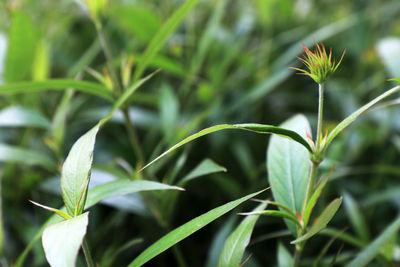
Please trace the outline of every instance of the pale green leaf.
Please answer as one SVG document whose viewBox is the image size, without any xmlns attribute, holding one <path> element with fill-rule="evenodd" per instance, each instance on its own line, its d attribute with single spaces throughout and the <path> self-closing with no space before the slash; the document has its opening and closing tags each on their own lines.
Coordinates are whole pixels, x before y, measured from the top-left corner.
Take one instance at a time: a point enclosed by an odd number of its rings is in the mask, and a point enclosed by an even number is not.
<svg viewBox="0 0 400 267">
<path fill-rule="evenodd" d="M 18 10 L 12 10 L 12 19 L 11 26 L 8 33 L 8 46 L 5 64 L 5 74 L 4 72 L 5 81 L 9 83 L 19 81 L 25 78 L 31 69 L 35 51 L 35 44 L 36 40 L 34 27 L 30 18 L 25 12 Z"/>
<path fill-rule="evenodd" d="M 278 248 L 277 252 L 278 264 L 279 267 L 284 267 L 293 266 L 293 259 L 291 255 L 286 248 L 281 242 L 278 242 Z"/>
<path fill-rule="evenodd" d="M 61 210 L 46 206 L 36 202 L 30 200 L 31 203 L 37 206 L 52 212 L 67 220 L 72 218 L 72 217 L 63 211 Z"/>
<path fill-rule="evenodd" d="M 308 222 L 311 215 L 313 209 L 322 193 L 323 190 L 329 179 L 329 176 L 322 181 L 320 183 L 314 191 L 309 200 L 304 211 L 303 217 L 303 221 L 304 225 L 308 225 Z"/>
<path fill-rule="evenodd" d="M 226 168 L 223 167 L 217 164 L 213 161 L 210 159 L 205 159 L 200 163 L 191 171 L 184 177 L 183 176 L 182 180 L 178 183 L 182 185 L 193 179 L 206 175 L 218 172 L 227 172 Z"/>
<path fill-rule="evenodd" d="M 353 259 L 350 263 L 345 266 L 348 267 L 358 267 L 367 266 L 380 252 L 382 247 L 388 242 L 396 235 L 400 228 L 400 217 L 397 217 L 395 221 L 394 221 L 371 243 Z"/>
<path fill-rule="evenodd" d="M 43 232 L 42 241 L 43 246 L 48 263 L 53 267 L 68 267 L 75 266 L 76 259 L 84 237 L 85 236 L 88 223 L 88 212 L 77 217 L 67 220 L 58 223 L 47 227 Z"/>
<path fill-rule="evenodd" d="M 233 124 L 235 125 L 224 124 L 213 126 L 202 130 L 184 139 L 163 153 L 144 167 L 142 169 L 146 168 L 167 154 L 184 145 L 185 144 L 205 135 L 218 131 L 228 129 L 234 129 L 245 130 L 263 134 L 276 134 L 281 136 L 287 138 L 294 140 L 302 145 L 306 148 L 304 152 L 307 152 L 307 148 L 310 152 L 312 150 L 306 140 L 300 135 L 294 131 L 270 125 L 257 124 L 253 124 L 247 123 L 249 124 Z"/>
<path fill-rule="evenodd" d="M 291 244 L 296 244 L 300 242 L 304 241 L 310 238 L 322 230 L 323 230 L 333 217 L 339 208 L 342 202 L 342 198 L 338 198 L 334 200 L 324 209 L 324 210 L 321 215 L 317 218 L 312 226 L 308 232 L 302 236 L 291 242 Z"/>
<path fill-rule="evenodd" d="M 35 166 L 40 166 L 45 168 L 49 170 L 56 170 L 56 163 L 52 159 L 48 157 L 44 154 L 39 152 L 23 148 L 0 143 L 0 162 L 6 162 L 17 163 L 22 165 Z"/>
<path fill-rule="evenodd" d="M 275 135 L 271 137 L 267 152 L 267 165 L 268 177 L 270 185 L 274 185 L 272 191 L 275 202 L 283 204 L 288 207 L 296 214 L 302 212 L 303 205 L 307 188 L 307 184 L 310 168 L 309 152 L 301 145 L 291 140 Z M 296 115 L 279 126 L 297 132 L 301 139 L 306 138 L 306 132 L 312 133 L 307 119 L 302 115 Z M 295 233 L 295 225 L 286 220 L 286 222 L 292 233 Z"/>
<path fill-rule="evenodd" d="M 145 70 L 149 64 L 165 43 L 170 35 L 178 26 L 184 18 L 194 7 L 197 4 L 198 0 L 187 0 L 180 8 L 175 11 L 172 15 L 162 26 L 157 32 L 150 42 L 145 51 L 142 60 L 138 65 L 134 75 L 134 81 L 138 80 L 142 75 Z"/>
<path fill-rule="evenodd" d="M 224 247 L 220 255 L 218 266 L 223 267 L 233 267 L 241 265 L 243 255 L 247 246 L 248 246 L 254 227 L 259 217 L 260 216 L 247 216 L 232 233 L 225 242 Z M 265 209 L 268 203 L 263 203 L 258 206 L 254 211 L 261 211 Z"/>
<path fill-rule="evenodd" d="M 96 136 L 100 126 L 100 123 L 99 123 L 76 141 L 72 147 L 63 165 L 61 175 L 61 187 L 63 199 L 69 215 L 74 216 L 81 214 L 83 212 L 86 200 L 87 191 L 93 159 L 93 153 Z"/>
<path fill-rule="evenodd" d="M 71 79 L 53 79 L 49 80 L 38 81 L 28 82 L 19 82 L 11 83 L 4 85 L 0 86 L 0 95 L 11 95 L 23 93 L 35 93 L 44 91 L 49 90 L 65 90 L 71 88 L 75 89 L 75 90 L 94 95 L 100 97 L 109 101 L 113 101 L 113 97 L 109 91 L 104 87 L 96 83 L 84 81 L 80 81 Z"/>
<path fill-rule="evenodd" d="M 266 190 L 266 189 L 254 193 L 246 196 L 218 207 L 190 221 L 170 232 L 166 235 L 154 243 L 148 248 L 139 255 L 134 261 L 130 263 L 129 267 L 136 267 L 141 266 L 146 263 L 150 260 L 182 240 L 205 226 L 216 219 L 230 211 L 242 203 L 249 199 Z"/>
<path fill-rule="evenodd" d="M 27 108 L 16 106 L 12 106 L 5 108 L 0 111 L 0 127 L 35 127 L 49 129 L 51 124 L 49 120 L 41 114 L 35 110 Z"/>
<path fill-rule="evenodd" d="M 354 112 L 337 125 L 328 135 L 324 149 L 326 150 L 334 138 L 342 131 L 353 122 L 363 113 L 365 112 L 377 103 L 387 97 L 399 91 L 400 91 L 400 86 L 396 86 L 377 97 L 371 101 Z"/>
</svg>

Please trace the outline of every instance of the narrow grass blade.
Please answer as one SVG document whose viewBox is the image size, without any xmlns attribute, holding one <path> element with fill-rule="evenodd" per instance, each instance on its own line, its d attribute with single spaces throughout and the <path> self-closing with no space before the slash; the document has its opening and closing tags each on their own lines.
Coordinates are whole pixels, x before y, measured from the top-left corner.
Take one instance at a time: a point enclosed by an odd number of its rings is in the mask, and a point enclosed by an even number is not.
<svg viewBox="0 0 400 267">
<path fill-rule="evenodd" d="M 226 168 L 223 167 L 217 164 L 213 161 L 210 159 L 205 159 L 184 177 L 182 179 L 179 183 L 180 185 L 184 185 L 185 184 L 189 181 L 197 178 L 202 176 L 218 172 L 227 172 Z"/>
<path fill-rule="evenodd" d="M 234 129 L 245 130 L 263 134 L 276 134 L 281 136 L 287 138 L 291 139 L 301 144 L 310 151 L 312 150 L 306 140 L 294 131 L 270 125 L 257 124 L 253 124 L 247 123 L 249 124 L 233 124 L 235 125 L 224 124 L 213 126 L 202 130 L 184 139 L 180 142 L 170 148 L 155 159 L 149 163 L 140 170 L 141 171 L 169 153 L 182 146 L 185 144 L 205 135 L 215 132 L 228 129 Z"/>
<path fill-rule="evenodd" d="M 35 93 L 44 91 L 49 90 L 64 90 L 72 88 L 79 91 L 90 94 L 100 97 L 109 101 L 113 101 L 113 97 L 109 91 L 104 87 L 96 83 L 84 81 L 80 81 L 71 79 L 53 79 L 49 80 L 28 82 L 19 82 L 11 83 L 4 85 L 0 86 L 0 95 L 11 95 L 23 93 Z"/>
<path fill-rule="evenodd" d="M 370 238 L 369 230 L 368 229 L 367 222 L 358 204 L 349 193 L 345 192 L 343 192 L 344 203 L 344 207 L 352 226 L 360 239 L 365 243 L 367 244 L 369 242 Z"/>
<path fill-rule="evenodd" d="M 254 215 L 258 215 L 271 216 L 278 217 L 290 220 L 291 221 L 301 228 L 301 224 L 299 222 L 296 217 L 288 213 L 283 211 L 273 210 L 268 210 L 264 211 L 257 211 L 249 212 L 239 213 L 239 215 L 248 215 L 246 216 Z"/>
<path fill-rule="evenodd" d="M 134 74 L 134 81 L 137 81 L 142 75 L 146 68 L 162 47 L 165 43 L 171 34 L 178 26 L 184 18 L 194 7 L 197 4 L 198 0 L 187 0 L 180 8 L 176 10 L 168 20 L 163 25 L 157 32 L 147 47 L 142 58 L 142 60 L 139 64 Z"/>
<path fill-rule="evenodd" d="M 265 191 L 266 189 L 254 193 L 246 196 L 218 207 L 190 221 L 170 232 L 166 235 L 154 243 L 148 248 L 139 255 L 134 261 L 130 263 L 129 267 L 135 267 L 142 266 L 150 260 L 163 252 L 174 245 L 192 234 L 202 228 L 216 219 L 230 211 L 244 202 L 249 199 Z"/>
<path fill-rule="evenodd" d="M 399 216 L 371 243 L 353 259 L 350 263 L 345 266 L 348 267 L 356 267 L 367 266 L 380 252 L 382 247 L 391 239 L 396 235 L 400 228 L 400 216 Z"/>
<path fill-rule="evenodd" d="M 342 202 L 342 198 L 337 198 L 330 203 L 316 220 L 308 232 L 299 238 L 293 241 L 291 241 L 291 244 L 296 244 L 300 242 L 304 241 L 310 238 L 322 230 L 323 230 L 333 217 L 339 208 Z"/>
<path fill-rule="evenodd" d="M 399 91 L 400 91 L 400 86 L 397 86 L 387 91 L 374 99 L 354 112 L 337 125 L 329 134 L 326 141 L 325 148 L 324 147 L 325 151 L 334 138 L 342 131 L 354 121 L 363 113 L 365 112 L 377 103 L 387 97 Z"/>
<path fill-rule="evenodd" d="M 241 265 L 243 255 L 247 246 L 248 246 L 254 227 L 259 217 L 260 216 L 247 216 L 240 224 L 232 233 L 225 242 L 223 249 L 220 256 L 218 266 L 221 267 L 232 267 Z M 265 209 L 268 203 L 263 203 L 258 206 L 254 211 L 261 211 Z"/>
</svg>

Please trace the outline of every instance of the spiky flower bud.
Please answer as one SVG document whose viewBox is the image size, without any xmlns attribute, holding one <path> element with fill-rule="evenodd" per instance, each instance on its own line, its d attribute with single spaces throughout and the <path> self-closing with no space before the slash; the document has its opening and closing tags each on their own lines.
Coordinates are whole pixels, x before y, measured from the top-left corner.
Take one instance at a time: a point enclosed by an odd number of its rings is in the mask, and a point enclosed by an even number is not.
<svg viewBox="0 0 400 267">
<path fill-rule="evenodd" d="M 336 65 L 335 61 L 332 57 L 332 50 L 331 48 L 328 56 L 325 47 L 322 42 L 320 44 L 316 43 L 316 48 L 314 52 L 311 51 L 303 44 L 304 53 L 302 53 L 303 58 L 298 57 L 298 59 L 304 63 L 308 69 L 308 71 L 303 69 L 290 67 L 301 72 L 297 74 L 301 74 L 310 76 L 316 83 L 321 84 L 325 83 L 332 74 L 336 71 L 342 60 L 346 50 L 344 50 L 342 55 L 338 63 Z"/>
</svg>

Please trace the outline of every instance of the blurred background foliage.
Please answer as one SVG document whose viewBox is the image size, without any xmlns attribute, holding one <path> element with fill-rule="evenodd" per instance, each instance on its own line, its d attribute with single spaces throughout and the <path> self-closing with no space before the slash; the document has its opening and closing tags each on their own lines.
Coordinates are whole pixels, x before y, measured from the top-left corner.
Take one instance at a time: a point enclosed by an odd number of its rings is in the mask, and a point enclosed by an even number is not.
<svg viewBox="0 0 400 267">
<path fill-rule="evenodd" d="M 342 65 L 327 85 L 325 117 L 333 126 L 361 105 L 393 86 L 386 79 L 400 76 L 400 2 L 396 0 L 250 0 L 201 0 L 188 15 L 150 64 L 147 73 L 162 67 L 161 72 L 144 85 L 130 101 L 130 110 L 147 162 L 182 138 L 202 128 L 221 123 L 253 122 L 277 125 L 296 113 L 304 113 L 315 128 L 318 91 L 310 78 L 296 75 L 288 66 L 297 66 L 302 43 L 311 48 L 315 42 L 323 41 L 328 48 L 332 47 L 336 58 L 347 48 Z M 250 133 L 226 131 L 200 139 L 149 168 L 149 177 L 159 181 L 178 184 L 190 173 L 193 179 L 183 184 L 187 191 L 182 193 L 168 192 L 146 193 L 115 198 L 91 208 L 88 241 L 100 266 L 123 266 L 141 251 L 168 231 L 217 206 L 267 186 L 265 155 L 269 137 Z M 106 114 L 110 104 L 96 97 L 72 91 L 0 96 L 1 223 L 0 265 L 12 265 L 50 214 L 31 205 L 28 198 L 55 207 L 62 205 L 59 189 L 59 168 L 74 141 Z M 344 195 L 344 204 L 330 225 L 331 230 L 340 230 L 348 226 L 346 233 L 354 237 L 354 242 L 345 242 L 337 262 L 345 262 L 377 235 L 397 216 L 400 206 L 400 110 L 395 104 L 368 113 L 334 142 L 323 165 L 327 171 L 334 165 L 333 177 L 321 201 L 326 204 L 336 196 Z M 2 0 L 0 6 L 0 82 L 5 83 L 26 80 L 44 80 L 50 78 L 74 78 L 96 82 L 91 72 L 103 72 L 105 61 L 95 29 L 86 12 L 84 3 L 78 0 Z M 111 45 L 115 66 L 132 56 L 134 66 L 142 60 L 141 55 L 155 33 L 183 1 L 177 0 L 112 0 L 102 14 L 105 34 Z M 115 179 L 136 176 L 136 159 L 129 144 L 121 113 L 100 132 L 96 146 L 91 186 Z M 183 259 L 187 266 L 215 266 L 226 237 L 240 220 L 235 211 L 225 216 L 152 261 L 148 266 L 178 266 L 177 258 Z M 285 247 L 291 252 L 290 239 L 280 218 L 264 217 L 258 221 L 248 251 L 253 254 L 245 266 L 270 266 L 278 264 L 278 239 L 281 254 Z M 327 234 L 314 238 L 305 251 L 305 261 L 317 258 L 321 248 L 332 238 Z M 395 235 L 392 241 L 386 246 L 378 262 L 399 262 L 399 244 Z M 47 266 L 41 244 L 37 242 L 28 256 L 27 266 Z M 216 173 L 200 177 L 191 173 L 200 163 Z M 336 240 L 328 250 L 324 261 L 335 255 L 343 241 Z M 240 210 L 250 210 L 256 204 L 247 202 Z"/>
</svg>

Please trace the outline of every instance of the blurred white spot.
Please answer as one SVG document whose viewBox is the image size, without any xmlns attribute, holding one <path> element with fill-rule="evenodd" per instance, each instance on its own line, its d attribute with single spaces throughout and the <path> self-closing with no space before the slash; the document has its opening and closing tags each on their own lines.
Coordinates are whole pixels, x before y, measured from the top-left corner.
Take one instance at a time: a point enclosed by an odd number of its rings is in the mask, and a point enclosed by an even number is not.
<svg viewBox="0 0 400 267">
<path fill-rule="evenodd" d="M 0 85 L 3 84 L 3 75 L 5 59 L 6 55 L 7 45 L 7 38 L 5 34 L 1 33 L 0 34 Z"/>
<path fill-rule="evenodd" d="M 400 77 L 400 38 L 396 38 L 392 37 L 394 38 L 386 38 L 379 41 L 376 46 L 378 53 L 382 60 L 386 68 L 389 73 L 391 78 L 398 77 Z"/>
</svg>

